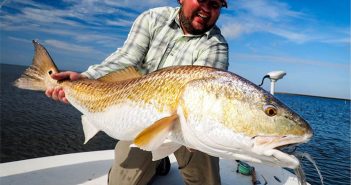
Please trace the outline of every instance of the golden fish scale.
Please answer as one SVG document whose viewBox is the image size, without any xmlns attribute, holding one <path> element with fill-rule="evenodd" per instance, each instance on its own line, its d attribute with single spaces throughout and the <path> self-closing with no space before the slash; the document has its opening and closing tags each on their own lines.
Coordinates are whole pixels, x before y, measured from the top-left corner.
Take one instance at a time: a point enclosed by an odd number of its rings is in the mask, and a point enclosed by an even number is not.
<svg viewBox="0 0 351 185">
<path fill-rule="evenodd" d="M 288 133 L 295 135 L 303 135 L 306 131 L 296 125 L 290 124 L 283 124 L 279 121 L 267 120 L 270 119 L 275 119 L 275 117 L 269 117 L 264 113 L 262 107 L 262 112 L 250 112 L 252 111 L 234 113 L 246 107 L 246 111 L 253 108 L 248 106 L 256 106 L 261 104 L 253 105 L 249 104 L 244 100 L 246 96 L 244 91 L 239 90 L 238 88 L 243 88 L 243 86 L 237 84 L 235 85 L 229 85 L 226 83 L 201 83 L 202 87 L 208 94 L 208 98 L 211 94 L 216 96 L 216 99 L 222 102 L 222 111 L 218 114 L 206 114 L 206 118 L 211 118 L 217 120 L 221 123 L 226 127 L 231 129 L 239 133 L 244 133 L 249 136 L 256 136 L 258 133 L 274 135 L 284 135 Z M 250 117 L 247 119 L 242 120 L 252 120 L 249 122 L 240 121 L 240 119 L 236 116 Z M 185 110 L 186 114 L 189 110 Z M 248 88 L 247 91 L 251 91 Z"/>
<path fill-rule="evenodd" d="M 101 82 L 97 80 L 81 80 L 70 82 L 67 81 L 62 83 L 62 85 L 68 93 L 65 93 L 69 96 L 71 96 L 81 105 L 87 108 L 89 112 L 99 112 L 104 111 L 107 107 L 128 101 L 138 102 L 141 106 L 147 104 L 152 103 L 158 111 L 162 112 L 165 108 L 174 112 L 178 104 L 179 97 L 183 91 L 184 85 L 190 81 L 203 78 L 214 77 L 215 73 L 210 73 L 216 69 L 206 67 L 194 66 L 191 67 L 184 67 L 180 68 L 176 67 L 166 68 L 144 76 L 140 78 L 119 82 L 112 83 L 110 82 Z"/>
<path fill-rule="evenodd" d="M 222 111 L 218 114 L 206 114 L 206 118 L 217 120 L 221 123 L 226 127 L 236 131 L 240 133 L 245 133 L 248 135 L 253 136 L 257 134 L 257 129 L 250 123 L 238 122 L 238 118 L 233 116 L 233 112 L 237 112 L 238 107 L 242 106 L 238 102 L 242 101 L 245 95 L 242 91 L 234 89 L 239 87 L 229 85 L 225 83 L 202 83 L 202 89 L 206 91 L 210 95 L 211 94 L 216 96 L 216 99 L 222 102 Z M 185 110 L 186 114 L 189 110 Z"/>
</svg>

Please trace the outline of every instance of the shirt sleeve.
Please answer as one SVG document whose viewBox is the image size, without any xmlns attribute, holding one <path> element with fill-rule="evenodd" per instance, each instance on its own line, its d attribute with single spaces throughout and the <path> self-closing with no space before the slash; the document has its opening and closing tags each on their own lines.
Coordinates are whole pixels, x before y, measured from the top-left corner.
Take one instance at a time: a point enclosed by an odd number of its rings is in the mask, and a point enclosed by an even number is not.
<svg viewBox="0 0 351 185">
<path fill-rule="evenodd" d="M 122 48 L 119 48 L 109 56 L 100 64 L 93 65 L 89 67 L 87 71 L 83 72 L 82 75 L 86 76 L 92 79 L 96 79 L 109 73 L 117 70 L 122 69 L 128 66 L 136 66 L 140 65 L 144 58 L 149 48 L 150 38 L 150 33 L 149 29 L 150 17 L 149 11 L 142 14 L 137 18 L 133 24 L 126 40 Z"/>
<path fill-rule="evenodd" d="M 218 43 L 217 43 L 210 45 L 202 51 L 197 59 L 193 64 L 193 65 L 197 65 L 206 66 L 212 67 L 224 70 L 227 70 L 229 65 L 228 58 L 228 45 L 229 44 L 220 42 Z"/>
</svg>

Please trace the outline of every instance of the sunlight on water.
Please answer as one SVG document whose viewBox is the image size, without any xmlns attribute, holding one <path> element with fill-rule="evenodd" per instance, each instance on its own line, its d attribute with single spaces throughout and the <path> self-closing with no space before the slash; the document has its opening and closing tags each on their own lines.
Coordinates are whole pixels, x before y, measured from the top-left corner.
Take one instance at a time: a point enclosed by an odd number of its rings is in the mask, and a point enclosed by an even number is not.
<svg viewBox="0 0 351 185">
<path fill-rule="evenodd" d="M 323 177 L 316 163 L 309 154 L 304 152 L 305 153 L 297 152 L 294 154 L 296 157 L 300 157 L 301 159 L 305 158 L 313 164 L 316 170 L 317 171 L 322 185 L 324 185 Z M 301 165 L 296 169 L 295 170 L 296 176 L 297 176 L 301 185 L 306 185 L 306 180 L 302 167 L 302 165 Z"/>
</svg>

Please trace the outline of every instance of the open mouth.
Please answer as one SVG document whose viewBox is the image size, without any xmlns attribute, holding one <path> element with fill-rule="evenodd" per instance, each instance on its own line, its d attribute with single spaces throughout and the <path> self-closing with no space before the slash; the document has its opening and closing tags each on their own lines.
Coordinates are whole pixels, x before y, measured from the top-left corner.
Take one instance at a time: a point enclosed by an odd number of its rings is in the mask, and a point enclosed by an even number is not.
<svg viewBox="0 0 351 185">
<path fill-rule="evenodd" d="M 205 19 L 207 19 L 209 16 L 202 13 L 198 13 L 197 15 L 202 18 Z"/>
<path fill-rule="evenodd" d="M 290 154 L 293 154 L 295 152 L 298 146 L 298 144 L 286 144 L 288 145 L 284 145 L 274 148 L 284 153 L 292 155 Z"/>
<path fill-rule="evenodd" d="M 263 148 L 267 148 L 276 149 L 285 153 L 293 153 L 298 145 L 299 144 L 307 142 L 309 139 L 308 137 L 292 136 L 256 136 L 254 139 L 254 141 L 255 145 L 265 147 Z"/>
<path fill-rule="evenodd" d="M 279 166 L 293 169 L 297 168 L 300 163 L 298 159 L 294 155 L 296 148 L 299 144 L 305 143 L 311 139 L 311 134 L 306 134 L 301 136 L 292 135 L 280 136 L 256 136 L 252 138 L 253 142 L 253 151 L 260 155 L 267 157 L 266 159 Z"/>
<path fill-rule="evenodd" d="M 195 16 L 198 18 L 204 20 L 202 21 L 206 21 L 210 19 L 210 14 L 208 14 L 200 11 L 196 13 L 195 12 Z"/>
</svg>

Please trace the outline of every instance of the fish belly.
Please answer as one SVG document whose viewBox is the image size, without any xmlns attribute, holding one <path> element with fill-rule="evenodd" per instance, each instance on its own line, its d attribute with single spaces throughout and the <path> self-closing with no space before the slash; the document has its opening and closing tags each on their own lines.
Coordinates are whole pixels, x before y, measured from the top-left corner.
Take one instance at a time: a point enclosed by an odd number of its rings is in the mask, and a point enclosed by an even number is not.
<svg viewBox="0 0 351 185">
<path fill-rule="evenodd" d="M 156 109 L 154 105 L 140 102 L 129 101 L 125 101 L 108 107 L 100 112 L 90 112 L 83 107 L 76 103 L 72 103 L 73 105 L 84 114 L 86 120 L 98 130 L 104 132 L 111 137 L 120 140 L 132 140 L 143 130 L 152 124 L 156 121 L 160 119 L 172 115 L 167 111 L 162 112 Z"/>
</svg>

